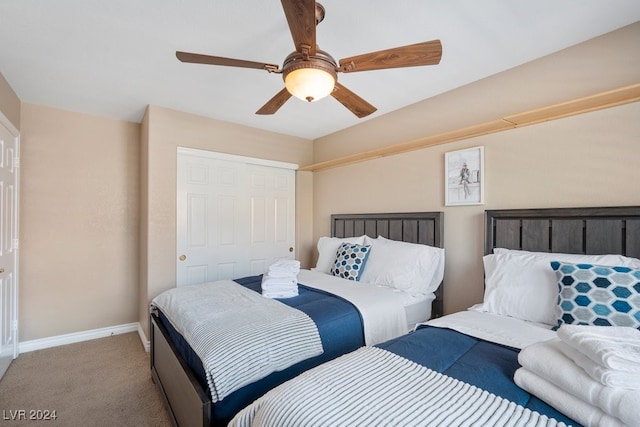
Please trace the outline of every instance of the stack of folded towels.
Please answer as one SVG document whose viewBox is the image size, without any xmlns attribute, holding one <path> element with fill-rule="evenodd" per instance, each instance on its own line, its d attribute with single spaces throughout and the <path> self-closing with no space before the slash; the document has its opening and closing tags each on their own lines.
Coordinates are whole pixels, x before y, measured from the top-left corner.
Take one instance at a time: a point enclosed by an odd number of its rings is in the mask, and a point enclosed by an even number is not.
<svg viewBox="0 0 640 427">
<path fill-rule="evenodd" d="M 640 330 L 631 327 L 563 325 L 558 329 L 557 338 L 528 346 L 520 352 L 518 360 L 522 367 L 515 372 L 514 379 L 516 384 L 578 422 L 588 426 L 640 426 Z"/>
<path fill-rule="evenodd" d="M 262 292 L 263 296 L 271 298 L 290 298 L 298 295 L 298 285 L 297 276 L 300 270 L 300 261 L 289 259 L 280 259 L 270 265 L 267 271 L 263 276 L 261 284 Z"/>
</svg>

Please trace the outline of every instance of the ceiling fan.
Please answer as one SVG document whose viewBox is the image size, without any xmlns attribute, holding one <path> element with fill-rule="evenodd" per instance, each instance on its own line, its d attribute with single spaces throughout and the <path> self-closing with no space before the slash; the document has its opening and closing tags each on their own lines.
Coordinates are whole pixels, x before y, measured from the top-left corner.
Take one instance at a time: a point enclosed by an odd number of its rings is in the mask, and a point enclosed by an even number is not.
<svg viewBox="0 0 640 427">
<path fill-rule="evenodd" d="M 376 111 L 376 108 L 341 84 L 337 82 L 337 73 L 341 72 L 345 73 L 384 69 L 439 64 L 443 50 L 439 39 L 435 40 L 363 54 L 341 59 L 338 64 L 328 53 L 317 48 L 316 39 L 316 26 L 324 19 L 325 11 L 323 6 L 313 0 L 281 0 L 296 50 L 286 57 L 281 68 L 277 65 L 187 52 L 177 51 L 176 56 L 181 62 L 260 69 L 273 73 L 282 74 L 286 86 L 255 113 L 264 115 L 274 114 L 292 95 L 309 102 L 318 100 L 328 95 L 332 96 L 359 118 L 363 118 Z"/>
</svg>

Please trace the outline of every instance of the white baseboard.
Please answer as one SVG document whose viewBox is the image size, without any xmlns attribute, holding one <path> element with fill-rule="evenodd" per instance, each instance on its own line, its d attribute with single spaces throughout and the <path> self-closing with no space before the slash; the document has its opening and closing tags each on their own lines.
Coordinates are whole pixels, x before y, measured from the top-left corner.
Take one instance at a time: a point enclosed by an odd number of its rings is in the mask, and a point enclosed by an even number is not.
<svg viewBox="0 0 640 427">
<path fill-rule="evenodd" d="M 142 327 L 140 323 L 138 323 L 137 326 L 137 330 L 143 346 L 146 352 L 150 352 L 150 340 L 148 340 Z"/>
<path fill-rule="evenodd" d="M 21 342 L 19 344 L 19 352 L 22 353 L 64 345 L 122 334 L 137 331 L 140 335 L 141 329 L 139 322 L 126 324 L 74 333 L 39 339 Z M 144 337 L 143 344 L 147 352 L 149 344 Z"/>
</svg>

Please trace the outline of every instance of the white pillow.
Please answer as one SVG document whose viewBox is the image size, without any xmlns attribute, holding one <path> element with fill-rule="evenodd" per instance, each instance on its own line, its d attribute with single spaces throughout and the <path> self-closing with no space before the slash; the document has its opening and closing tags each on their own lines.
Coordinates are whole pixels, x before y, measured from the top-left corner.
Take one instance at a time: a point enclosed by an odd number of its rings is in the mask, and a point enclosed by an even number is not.
<svg viewBox="0 0 640 427">
<path fill-rule="evenodd" d="M 556 309 L 558 294 L 558 288 L 556 276 L 550 265 L 550 261 L 559 261 L 640 268 L 640 260 L 619 255 L 587 255 L 520 251 L 495 248 L 494 254 L 484 256 L 483 260 L 485 271 L 485 290 L 483 303 L 475 309 L 501 315 L 505 315 L 528 321 L 553 325 L 557 325 Z"/>
<path fill-rule="evenodd" d="M 441 283 L 444 273 L 444 249 L 426 245 L 388 240 L 380 235 L 377 239 L 365 238 L 365 245 L 371 245 L 370 254 L 360 280 L 362 282 L 392 287 L 407 292 L 412 295 L 426 295 L 434 292 Z"/>
<path fill-rule="evenodd" d="M 318 240 L 317 247 L 319 254 L 316 267 L 311 269 L 312 270 L 328 274 L 329 275 L 335 261 L 337 252 L 342 243 L 349 243 L 362 245 L 364 242 L 364 235 L 361 236 L 345 238 L 325 237 L 327 236 L 322 237 Z"/>
</svg>

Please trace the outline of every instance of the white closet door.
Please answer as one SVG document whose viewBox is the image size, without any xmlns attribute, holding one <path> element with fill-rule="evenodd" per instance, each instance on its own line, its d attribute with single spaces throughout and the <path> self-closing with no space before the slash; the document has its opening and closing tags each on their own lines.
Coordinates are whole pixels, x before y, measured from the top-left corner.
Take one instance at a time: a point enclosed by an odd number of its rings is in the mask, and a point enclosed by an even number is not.
<svg viewBox="0 0 640 427">
<path fill-rule="evenodd" d="M 295 171 L 287 169 L 254 165 L 247 165 L 248 185 L 248 196 L 250 203 L 249 270 L 251 275 L 262 274 L 275 259 L 282 258 L 294 258 L 295 222 L 294 210 L 295 206 Z"/>
<path fill-rule="evenodd" d="M 291 168 L 250 163 L 249 159 L 188 150 L 188 154 L 178 152 L 177 219 L 177 285 L 200 283 L 223 279 L 230 279 L 263 273 L 274 259 L 295 256 L 293 250 L 295 239 L 295 171 Z"/>
<path fill-rule="evenodd" d="M 17 228 L 18 220 L 19 156 L 19 143 L 17 130 L 11 130 L 3 124 L 6 120 L 0 115 L 0 378 L 4 375 L 12 360 L 18 356 L 18 329 L 17 318 L 18 296 L 18 241 Z"/>
</svg>

